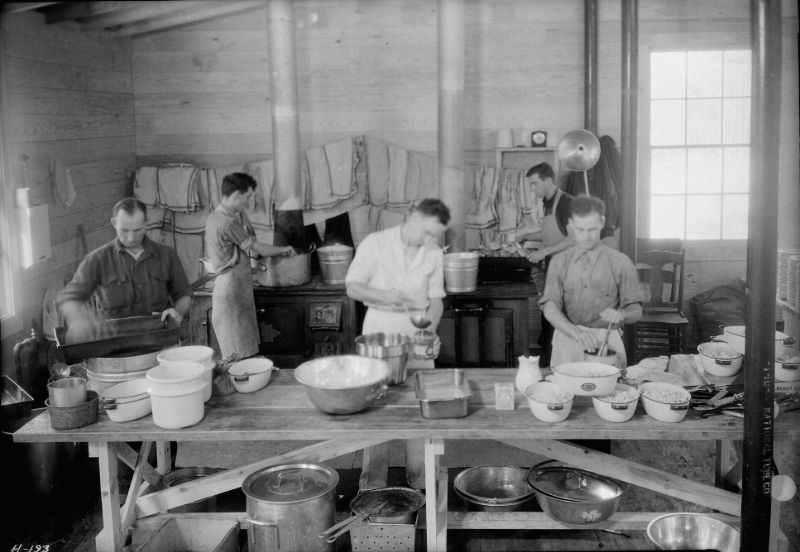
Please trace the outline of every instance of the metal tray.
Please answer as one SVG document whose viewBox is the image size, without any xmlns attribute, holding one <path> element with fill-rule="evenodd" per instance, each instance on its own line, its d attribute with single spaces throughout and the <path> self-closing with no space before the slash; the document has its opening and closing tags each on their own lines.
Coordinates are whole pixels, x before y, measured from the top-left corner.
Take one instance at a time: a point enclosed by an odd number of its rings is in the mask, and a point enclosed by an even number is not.
<svg viewBox="0 0 800 552">
<path fill-rule="evenodd" d="M 2 397 L 0 404 L 0 422 L 4 424 L 9 421 L 27 417 L 30 415 L 32 406 L 34 402 L 34 398 L 11 378 L 6 375 L 2 375 L 0 379 L 0 390 Z"/>
<path fill-rule="evenodd" d="M 426 418 L 452 418 L 463 417 L 468 414 L 468 404 L 471 393 L 468 380 L 464 372 L 459 369 L 434 369 L 415 372 L 415 392 L 420 405 L 421 415 Z"/>
<path fill-rule="evenodd" d="M 122 356 L 145 351 L 151 351 L 164 348 L 178 344 L 180 335 L 180 327 L 173 322 L 163 323 L 158 314 L 149 316 L 137 316 L 106 320 L 101 333 L 95 340 L 78 343 L 65 343 L 65 328 L 54 328 L 54 335 L 58 347 L 63 353 L 67 363 L 75 363 L 89 358 L 102 357 Z"/>
</svg>

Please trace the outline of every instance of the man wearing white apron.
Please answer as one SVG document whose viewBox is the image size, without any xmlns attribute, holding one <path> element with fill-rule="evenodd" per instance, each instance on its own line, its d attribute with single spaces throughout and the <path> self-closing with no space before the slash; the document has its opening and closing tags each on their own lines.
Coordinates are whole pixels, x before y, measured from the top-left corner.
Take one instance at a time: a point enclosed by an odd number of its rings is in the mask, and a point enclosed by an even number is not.
<svg viewBox="0 0 800 552">
<path fill-rule="evenodd" d="M 560 189 L 556 183 L 554 171 L 548 163 L 542 162 L 530 168 L 526 174 L 526 182 L 534 188 L 536 197 L 542 198 L 544 210 L 541 228 L 533 232 L 527 232 L 523 227 L 517 235 L 517 241 L 530 240 L 539 240 L 543 247 L 526 255 L 527 260 L 534 264 L 544 263 L 540 270 L 534 268 L 533 280 L 537 283 L 539 293 L 543 291 L 547 269 L 553 255 L 572 246 L 575 242 L 568 230 L 571 202 L 573 197 Z M 542 313 L 541 318 L 541 329 L 538 343 L 541 350 L 540 365 L 545 367 L 550 365 L 553 332 L 553 327 Z"/>
<path fill-rule="evenodd" d="M 584 360 L 584 351 L 593 351 L 603 345 L 609 324 L 614 331 L 609 332 L 608 349 L 616 351 L 618 367 L 623 368 L 628 365 L 621 333 L 622 325 L 636 323 L 642 316 L 642 295 L 635 266 L 626 255 L 603 244 L 600 238 L 605 222 L 605 206 L 601 199 L 587 196 L 578 196 L 572 200 L 570 225 L 575 245 L 553 257 L 548 270 L 545 288 L 539 303 L 545 316 L 555 328 L 553 339 L 551 365 Z"/>
<path fill-rule="evenodd" d="M 435 332 L 442 316 L 444 291 L 443 256 L 439 243 L 443 237 L 450 219 L 449 208 L 438 199 L 425 199 L 415 206 L 407 218 L 401 225 L 370 234 L 359 244 L 345 279 L 348 296 L 368 306 L 362 329 L 362 335 L 374 333 L 400 333 L 413 338 L 417 328 L 411 323 L 409 312 L 425 312 L 425 316 L 432 321 L 428 329 Z M 359 486 L 361 490 L 386 486 L 389 448 L 388 443 L 364 449 L 362 473 Z M 424 488 L 424 467 L 421 441 L 409 440 L 406 444 L 406 475 L 409 485 L 415 488 Z M 409 358 L 407 368 L 434 368 L 434 361 Z"/>
</svg>

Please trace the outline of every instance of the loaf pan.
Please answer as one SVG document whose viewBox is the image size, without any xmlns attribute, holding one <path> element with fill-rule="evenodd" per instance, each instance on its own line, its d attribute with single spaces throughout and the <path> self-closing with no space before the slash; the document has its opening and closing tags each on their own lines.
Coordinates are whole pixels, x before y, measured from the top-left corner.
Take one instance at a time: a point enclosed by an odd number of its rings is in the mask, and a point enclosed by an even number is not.
<svg viewBox="0 0 800 552">
<path fill-rule="evenodd" d="M 471 395 L 469 381 L 461 369 L 435 369 L 415 372 L 416 396 L 419 402 L 421 415 L 426 418 L 452 418 L 463 417 L 468 414 L 468 402 Z"/>
</svg>

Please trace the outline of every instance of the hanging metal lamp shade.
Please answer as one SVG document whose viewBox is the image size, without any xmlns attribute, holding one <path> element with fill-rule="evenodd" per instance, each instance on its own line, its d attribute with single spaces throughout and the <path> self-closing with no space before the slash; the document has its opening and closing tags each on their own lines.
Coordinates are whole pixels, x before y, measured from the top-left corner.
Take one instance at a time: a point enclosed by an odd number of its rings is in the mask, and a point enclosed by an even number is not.
<svg viewBox="0 0 800 552">
<path fill-rule="evenodd" d="M 594 134 L 587 130 L 581 129 L 567 132 L 560 140 L 557 149 L 558 158 L 565 167 L 571 170 L 578 171 L 585 171 L 593 167 L 599 159 L 601 151 L 599 140 Z"/>
</svg>

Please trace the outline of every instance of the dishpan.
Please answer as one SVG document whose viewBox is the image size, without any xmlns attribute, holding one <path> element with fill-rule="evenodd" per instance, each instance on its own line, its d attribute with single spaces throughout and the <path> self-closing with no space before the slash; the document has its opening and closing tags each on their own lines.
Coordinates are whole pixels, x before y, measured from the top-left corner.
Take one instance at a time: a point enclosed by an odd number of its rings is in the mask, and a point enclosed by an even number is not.
<svg viewBox="0 0 800 552">
<path fill-rule="evenodd" d="M 453 488 L 457 495 L 473 509 L 488 511 L 515 511 L 535 496 L 534 491 L 527 480 L 528 469 L 514 466 L 477 466 L 463 470 L 457 474 L 453 482 Z"/>
<path fill-rule="evenodd" d="M 434 370 L 423 370 L 415 372 L 415 388 L 416 396 L 419 402 L 421 415 L 426 418 L 452 418 L 463 417 L 468 414 L 468 404 L 471 393 L 469 386 L 469 381 L 463 371 L 459 369 L 436 369 Z"/>
<path fill-rule="evenodd" d="M 101 407 L 112 421 L 119 422 L 124 422 L 138 419 L 150 414 L 152 410 L 147 380 L 143 377 L 111 386 L 101 392 Z"/>
<path fill-rule="evenodd" d="M 96 422 L 98 411 L 98 394 L 93 391 L 87 391 L 87 399 L 83 402 L 74 406 L 62 407 L 58 407 L 49 405 L 49 399 L 45 401 L 49 411 L 51 425 L 53 429 L 72 429 L 82 427 Z"/>
<path fill-rule="evenodd" d="M 261 357 L 245 359 L 234 363 L 229 368 L 228 373 L 232 383 L 238 392 L 243 393 L 255 392 L 266 386 L 270 380 L 273 367 L 273 363 L 271 360 Z"/>
</svg>

